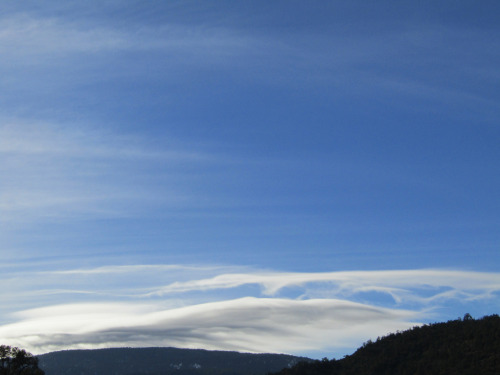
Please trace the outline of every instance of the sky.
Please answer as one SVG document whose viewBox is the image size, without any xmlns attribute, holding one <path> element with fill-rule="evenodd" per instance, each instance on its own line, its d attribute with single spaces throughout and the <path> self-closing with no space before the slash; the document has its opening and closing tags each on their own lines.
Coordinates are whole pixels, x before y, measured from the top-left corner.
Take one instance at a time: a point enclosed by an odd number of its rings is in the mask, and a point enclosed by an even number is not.
<svg viewBox="0 0 500 375">
<path fill-rule="evenodd" d="M 75 348 L 171 346 L 252 352 L 272 352 L 332 358 L 350 354 L 365 341 L 421 324 L 457 319 L 467 313 L 477 318 L 500 312 L 500 30 L 498 1 L 222 1 L 120 1 L 5 1 L 0 4 L 0 290 L 0 343 L 22 347 L 36 354 Z"/>
</svg>

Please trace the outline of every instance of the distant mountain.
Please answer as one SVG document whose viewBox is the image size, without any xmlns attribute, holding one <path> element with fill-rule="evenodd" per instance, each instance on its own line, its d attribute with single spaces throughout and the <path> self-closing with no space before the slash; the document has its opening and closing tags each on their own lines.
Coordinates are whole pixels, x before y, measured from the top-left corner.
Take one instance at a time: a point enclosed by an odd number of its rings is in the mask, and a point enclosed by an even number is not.
<svg viewBox="0 0 500 375">
<path fill-rule="evenodd" d="M 293 367 L 284 369 L 274 375 L 411 375 L 451 375 L 500 375 L 500 317 L 496 315 L 488 316 L 475 321 L 470 315 L 466 314 L 463 319 L 417 327 L 407 331 L 395 333 L 379 339 L 375 342 L 367 342 L 353 354 L 340 360 L 326 360 L 300 363 Z"/>
<path fill-rule="evenodd" d="M 176 375 L 261 375 L 295 365 L 301 361 L 311 361 L 307 358 L 278 354 L 255 354 L 232 352 L 169 348 L 115 348 L 113 349 L 85 350 L 71 350 L 54 352 L 38 356 L 39 360 L 39 367 L 44 370 L 46 375 Z"/>
</svg>

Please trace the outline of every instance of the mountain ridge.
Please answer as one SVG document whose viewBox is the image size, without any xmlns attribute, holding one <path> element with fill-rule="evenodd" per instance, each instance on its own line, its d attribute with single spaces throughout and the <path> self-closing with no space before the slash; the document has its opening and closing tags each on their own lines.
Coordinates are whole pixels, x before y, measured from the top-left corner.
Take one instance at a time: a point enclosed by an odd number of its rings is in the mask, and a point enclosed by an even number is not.
<svg viewBox="0 0 500 375">
<path fill-rule="evenodd" d="M 284 354 L 273 354 L 265 353 L 257 354 L 228 351 L 214 351 L 201 349 L 159 348 L 115 348 L 88 350 L 68 350 L 49 353 L 38 356 L 40 366 L 47 375 L 174 375 L 323 375 L 446 375 L 450 374 L 473 375 L 500 375 L 500 317 L 495 314 L 475 320 L 467 313 L 463 319 L 451 320 L 447 322 L 428 324 L 414 327 L 408 330 L 389 334 L 374 341 L 368 340 L 352 354 L 338 360 L 325 358 L 321 361 Z"/>
<path fill-rule="evenodd" d="M 63 350 L 44 354 L 38 356 L 40 368 L 48 375 L 157 375 L 161 374 L 190 375 L 258 375 L 280 370 L 286 367 L 290 367 L 302 361 L 311 361 L 311 359 L 284 354 L 256 353 L 243 353 L 232 351 L 222 351 L 199 349 L 185 349 L 169 347 L 151 347 L 149 348 L 118 348 Z"/>
</svg>

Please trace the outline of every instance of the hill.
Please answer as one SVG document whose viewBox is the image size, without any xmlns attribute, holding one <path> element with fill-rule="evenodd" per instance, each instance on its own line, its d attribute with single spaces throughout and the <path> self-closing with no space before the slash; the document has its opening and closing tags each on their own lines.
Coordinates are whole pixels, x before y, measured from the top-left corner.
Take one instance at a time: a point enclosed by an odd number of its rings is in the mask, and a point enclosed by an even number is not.
<svg viewBox="0 0 500 375">
<path fill-rule="evenodd" d="M 38 356 L 39 360 L 39 367 L 45 371 L 46 375 L 157 375 L 173 374 L 178 375 L 257 375 L 279 370 L 286 367 L 290 367 L 301 361 L 311 361 L 306 358 L 280 354 L 255 354 L 232 352 L 169 348 L 114 348 L 112 349 L 86 350 L 71 350 L 54 352 Z"/>
<path fill-rule="evenodd" d="M 375 342 L 368 341 L 353 354 L 338 360 L 326 360 L 300 363 L 295 366 L 280 371 L 275 375 L 404 375 L 408 374 L 415 375 L 459 374 L 464 375 L 500 375 L 500 317 L 496 315 L 488 316 L 475 321 L 468 313 L 463 319 L 417 327 L 407 331 L 395 333 L 379 339 Z"/>
</svg>

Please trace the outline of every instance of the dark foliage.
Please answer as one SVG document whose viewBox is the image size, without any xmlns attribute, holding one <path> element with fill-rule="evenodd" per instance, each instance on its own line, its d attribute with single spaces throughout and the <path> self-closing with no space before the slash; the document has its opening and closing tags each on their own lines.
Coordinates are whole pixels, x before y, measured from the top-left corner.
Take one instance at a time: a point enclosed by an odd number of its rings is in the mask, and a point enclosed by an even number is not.
<svg viewBox="0 0 500 375">
<path fill-rule="evenodd" d="M 44 375 L 44 373 L 38 366 L 38 359 L 31 354 L 22 349 L 5 345 L 0 345 L 0 375 Z"/>
<path fill-rule="evenodd" d="M 442 375 L 456 374 L 465 375 L 500 375 L 500 319 L 498 315 L 487 316 L 476 321 L 467 313 L 463 319 L 416 327 L 407 331 L 395 333 L 379 339 L 375 342 L 369 341 L 360 348 L 353 354 L 340 360 L 330 360 L 326 359 L 309 363 L 300 363 L 295 366 L 281 370 L 276 375 L 404 375 Z"/>
<path fill-rule="evenodd" d="M 215 351 L 169 348 L 115 348 L 113 349 L 89 350 L 72 350 L 49 353 L 39 356 L 40 362 L 40 367 L 44 369 L 48 375 L 152 375 L 167 374 L 186 375 L 257 375 L 279 370 L 307 359 L 288 355 L 272 354 L 255 354 L 219 351 Z"/>
</svg>

